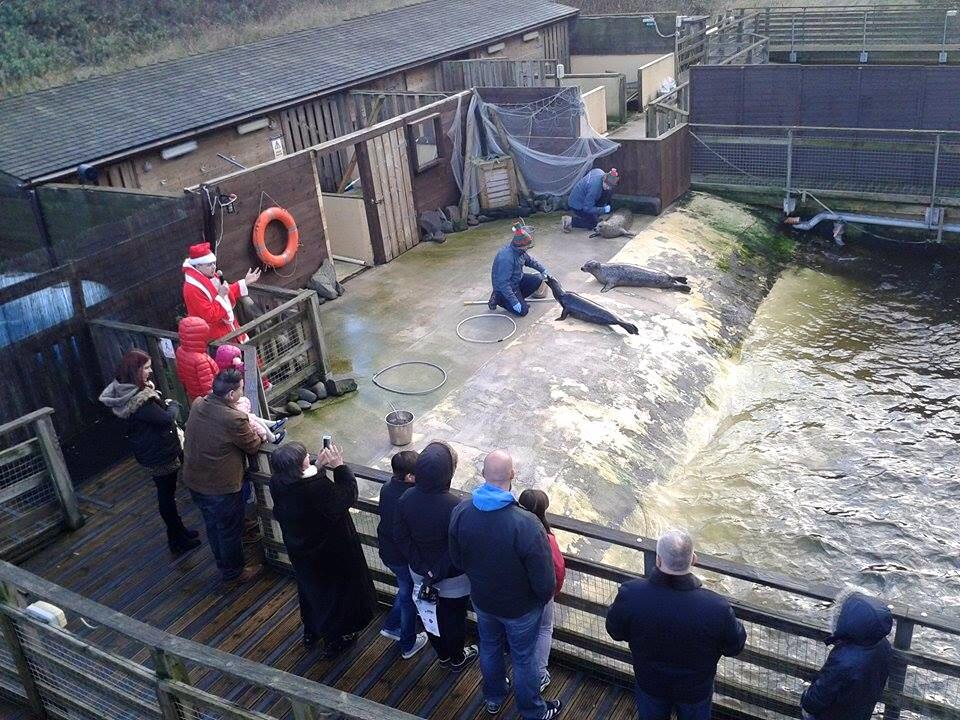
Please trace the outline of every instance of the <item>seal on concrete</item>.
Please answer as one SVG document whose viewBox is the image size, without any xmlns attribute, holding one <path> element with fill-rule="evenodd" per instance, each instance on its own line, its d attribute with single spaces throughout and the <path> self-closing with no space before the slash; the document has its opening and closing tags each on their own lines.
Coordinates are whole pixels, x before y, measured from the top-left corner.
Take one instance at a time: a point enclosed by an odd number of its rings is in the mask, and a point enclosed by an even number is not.
<svg viewBox="0 0 960 720">
<path fill-rule="evenodd" d="M 638 328 L 634 324 L 623 321 L 609 311 L 597 304 L 575 293 L 565 292 L 556 278 L 550 277 L 546 281 L 552 292 L 555 299 L 562 307 L 562 313 L 556 320 L 564 320 L 569 316 L 591 323 L 607 325 L 618 325 L 631 334 L 639 334 Z"/>
<path fill-rule="evenodd" d="M 597 224 L 593 232 L 590 237 L 600 236 L 607 239 L 611 239 L 623 236 L 630 237 L 635 235 L 627 230 L 632 222 L 632 212 L 628 209 L 619 209 Z"/>
<path fill-rule="evenodd" d="M 603 283 L 602 293 L 619 286 L 663 288 L 687 293 L 692 292 L 685 276 L 674 276 L 664 272 L 644 268 L 634 265 L 622 263 L 602 263 L 595 260 L 589 260 L 580 269 L 594 276 L 598 282 Z"/>
</svg>

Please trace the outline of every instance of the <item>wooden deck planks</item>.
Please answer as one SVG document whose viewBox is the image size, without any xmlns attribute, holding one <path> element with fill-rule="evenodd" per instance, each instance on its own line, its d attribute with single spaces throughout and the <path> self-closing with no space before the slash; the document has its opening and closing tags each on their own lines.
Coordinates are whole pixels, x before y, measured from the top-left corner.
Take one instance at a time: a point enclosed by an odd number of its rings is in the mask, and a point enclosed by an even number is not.
<svg viewBox="0 0 960 720">
<path fill-rule="evenodd" d="M 60 539 L 23 563 L 26 568 L 101 603 L 167 631 L 428 718 L 485 718 L 478 663 L 457 675 L 440 668 L 430 647 L 409 660 L 403 660 L 395 643 L 379 635 L 380 619 L 375 620 L 350 650 L 334 661 L 322 661 L 302 647 L 296 587 L 291 576 L 268 569 L 258 580 L 243 586 L 227 588 L 220 584 L 208 545 L 177 559 L 169 554 L 151 479 L 132 463 L 126 463 L 83 485 L 80 492 L 112 507 L 81 503 L 87 522 L 83 528 Z M 544 697 L 561 698 L 570 709 L 564 716 L 583 720 L 632 717 L 633 697 L 628 689 L 608 685 L 572 668 L 551 667 L 552 683 Z M 192 669 L 191 680 L 197 686 L 276 717 L 290 716 L 289 704 L 269 689 L 238 683 L 221 673 Z M 100 628 L 83 632 L 86 638 L 107 644 L 117 652 L 148 667 L 152 663 L 145 649 Z M 177 500 L 187 525 L 202 530 L 202 519 L 182 487 Z M 512 695 L 497 718 L 517 718 Z M 9 717 L 30 720 L 24 712 Z M 4 706 L 0 704 L 0 717 L 8 717 Z"/>
</svg>

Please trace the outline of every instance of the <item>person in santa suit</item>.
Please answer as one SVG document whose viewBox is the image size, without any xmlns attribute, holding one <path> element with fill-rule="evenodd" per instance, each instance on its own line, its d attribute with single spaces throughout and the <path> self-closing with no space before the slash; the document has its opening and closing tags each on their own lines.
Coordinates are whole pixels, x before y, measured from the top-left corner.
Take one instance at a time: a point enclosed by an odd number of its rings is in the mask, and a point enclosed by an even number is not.
<svg viewBox="0 0 960 720">
<path fill-rule="evenodd" d="M 234 312 L 234 307 L 238 300 L 248 294 L 248 286 L 258 282 L 261 273 L 259 269 L 249 269 L 244 279 L 231 283 L 221 280 L 217 273 L 216 256 L 212 251 L 209 243 L 199 243 L 189 247 L 187 256 L 182 268 L 184 275 L 183 295 L 187 315 L 202 318 L 209 326 L 208 341 L 214 341 L 239 328 Z M 245 338 L 237 338 L 241 343 Z"/>
</svg>

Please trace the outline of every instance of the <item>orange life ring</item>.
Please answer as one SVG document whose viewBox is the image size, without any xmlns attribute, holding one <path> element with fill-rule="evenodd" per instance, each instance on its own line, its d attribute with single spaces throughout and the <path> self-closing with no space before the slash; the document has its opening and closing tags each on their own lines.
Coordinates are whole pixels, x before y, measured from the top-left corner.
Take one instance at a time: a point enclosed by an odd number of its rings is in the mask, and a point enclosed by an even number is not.
<svg viewBox="0 0 960 720">
<path fill-rule="evenodd" d="M 299 241 L 299 233 L 293 217 L 287 210 L 279 207 L 270 207 L 260 213 L 256 220 L 253 228 L 252 239 L 255 251 L 259 259 L 266 265 L 273 268 L 283 267 L 291 261 L 297 252 Z M 283 224 L 287 232 L 287 242 L 284 251 L 279 255 L 275 255 L 267 249 L 264 238 L 266 226 L 273 220 L 277 220 Z"/>
</svg>

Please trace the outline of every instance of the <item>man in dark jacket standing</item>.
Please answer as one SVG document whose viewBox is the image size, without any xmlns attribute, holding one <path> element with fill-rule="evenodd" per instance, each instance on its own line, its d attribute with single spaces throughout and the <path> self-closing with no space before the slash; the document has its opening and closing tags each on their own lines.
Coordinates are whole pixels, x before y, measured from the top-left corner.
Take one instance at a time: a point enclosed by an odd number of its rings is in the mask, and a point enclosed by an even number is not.
<svg viewBox="0 0 960 720">
<path fill-rule="evenodd" d="M 262 442 L 250 425 L 248 415 L 233 406 L 243 394 L 243 377 L 236 369 L 228 369 L 220 372 L 214 380 L 211 394 L 194 402 L 186 425 L 182 477 L 203 517 L 211 549 L 225 582 L 250 580 L 262 570 L 262 565 L 244 566 L 242 540 L 244 505 L 241 489 L 245 472 L 246 456 L 259 452 Z"/>
<path fill-rule="evenodd" d="M 379 497 L 379 521 L 377 529 L 379 557 L 396 577 L 398 588 L 392 607 L 385 620 L 380 634 L 399 642 L 402 659 L 410 659 L 428 643 L 426 633 L 416 633 L 417 611 L 412 597 L 413 583 L 408 563 L 396 542 L 394 535 L 396 513 L 400 497 L 415 484 L 415 468 L 419 453 L 412 451 L 400 451 L 391 458 L 393 474 L 389 482 L 382 486 Z"/>
<path fill-rule="evenodd" d="M 745 646 L 746 632 L 727 601 L 719 595 L 702 587 L 702 582 L 690 571 L 696 560 L 691 537 L 685 532 L 673 529 L 658 539 L 656 567 L 649 577 L 623 583 L 607 615 L 606 628 L 613 640 L 629 642 L 634 664 L 636 704 L 639 720 L 668 720 L 676 710 L 678 720 L 710 720 L 714 678 L 720 656 L 736 656 Z"/>
<path fill-rule="evenodd" d="M 548 275 L 547 269 L 527 252 L 533 245 L 533 239 L 529 228 L 518 223 L 514 227 L 514 234 L 511 242 L 499 250 L 493 261 L 491 272 L 492 293 L 488 301 L 489 310 L 494 310 L 498 305 L 516 316 L 525 316 L 529 310 L 526 297 L 544 297 L 546 293 L 544 282 Z M 536 273 L 525 272 L 523 267 L 531 267 Z"/>
<path fill-rule="evenodd" d="M 491 714 L 499 713 L 508 692 L 503 651 L 504 640 L 508 644 L 513 667 L 517 709 L 524 720 L 551 720 L 561 712 L 560 700 L 544 701 L 541 695 L 541 678 L 536 655 L 536 646 L 543 608 L 552 599 L 556 583 L 551 552 L 543 525 L 537 517 L 519 506 L 510 491 L 514 474 L 512 457 L 499 449 L 486 456 L 483 468 L 484 484 L 456 508 L 450 522 L 450 558 L 469 576 L 480 641 L 480 661 L 486 710 Z"/>
<path fill-rule="evenodd" d="M 834 632 L 825 642 L 834 646 L 816 678 L 803 694 L 801 703 L 804 717 L 814 720 L 870 720 L 877 702 L 881 697 L 887 681 L 892 650 L 887 638 L 892 629 L 893 619 L 889 609 L 879 600 L 855 591 L 844 599 L 838 597 L 837 604 L 840 608 L 834 619 Z"/>
<path fill-rule="evenodd" d="M 420 454 L 415 466 L 416 485 L 402 495 L 398 504 L 395 523 L 394 536 L 397 546 L 408 562 L 414 587 L 425 585 L 436 590 L 438 596 L 435 609 L 439 635 L 428 633 L 428 637 L 443 667 L 458 673 L 477 658 L 477 646 L 464 646 L 466 635 L 466 617 L 471 591 L 469 580 L 451 559 L 448 532 L 451 514 L 460 501 L 449 490 L 457 463 L 457 455 L 453 448 L 443 442 L 435 441 L 428 444 Z"/>
</svg>

